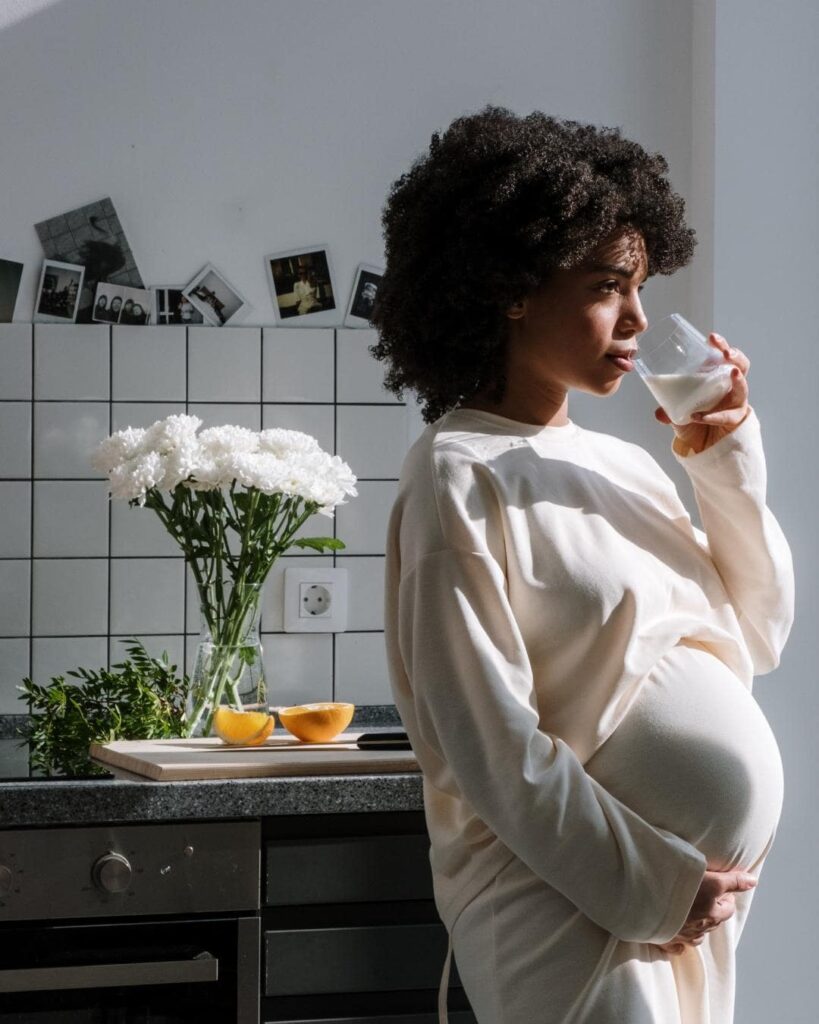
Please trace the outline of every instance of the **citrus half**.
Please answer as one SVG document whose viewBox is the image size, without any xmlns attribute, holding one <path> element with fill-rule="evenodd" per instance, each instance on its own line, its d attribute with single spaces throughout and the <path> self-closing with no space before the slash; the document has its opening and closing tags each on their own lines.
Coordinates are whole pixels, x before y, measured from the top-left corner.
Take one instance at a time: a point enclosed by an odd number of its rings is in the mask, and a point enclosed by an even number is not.
<svg viewBox="0 0 819 1024">
<path fill-rule="evenodd" d="M 212 723 L 215 734 L 226 743 L 230 745 L 261 745 L 271 734 L 275 724 L 274 716 L 265 712 L 245 712 L 226 706 L 220 706 L 214 712 Z"/>
<path fill-rule="evenodd" d="M 350 724 L 356 705 L 349 703 L 325 702 L 323 703 L 312 703 L 279 709 L 278 713 L 281 723 L 291 734 L 307 742 L 330 742 Z"/>
</svg>

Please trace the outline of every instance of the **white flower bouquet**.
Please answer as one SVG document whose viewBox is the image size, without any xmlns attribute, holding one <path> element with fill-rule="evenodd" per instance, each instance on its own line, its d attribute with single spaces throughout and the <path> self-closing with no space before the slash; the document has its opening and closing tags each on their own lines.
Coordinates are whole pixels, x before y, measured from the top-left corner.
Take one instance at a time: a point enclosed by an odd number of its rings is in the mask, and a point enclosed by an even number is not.
<svg viewBox="0 0 819 1024">
<path fill-rule="evenodd" d="M 180 413 L 156 422 L 146 429 L 127 427 L 102 441 L 92 456 L 92 465 L 109 477 L 111 497 L 126 499 L 130 505 L 151 508 L 180 547 L 195 579 L 204 622 L 186 720 L 186 735 L 210 734 L 213 712 L 223 701 L 237 707 L 266 705 L 258 625 L 260 589 L 277 557 L 292 546 L 320 551 L 344 549 L 343 541 L 330 537 L 293 538 L 307 518 L 317 513 L 333 518 L 335 505 L 345 504 L 345 495 L 356 496 L 355 477 L 341 458 L 323 451 L 311 435 L 284 429 L 251 430 L 230 425 L 199 430 L 201 419 Z"/>
</svg>

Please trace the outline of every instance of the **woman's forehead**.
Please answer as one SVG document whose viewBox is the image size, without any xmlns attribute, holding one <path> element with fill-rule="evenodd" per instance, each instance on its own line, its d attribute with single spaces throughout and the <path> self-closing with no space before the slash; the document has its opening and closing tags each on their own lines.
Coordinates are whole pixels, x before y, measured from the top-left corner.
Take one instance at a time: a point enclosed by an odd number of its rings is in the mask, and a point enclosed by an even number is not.
<svg viewBox="0 0 819 1024">
<path fill-rule="evenodd" d="M 647 251 L 642 234 L 635 230 L 620 231 L 616 236 L 608 238 L 592 252 L 588 260 L 589 263 L 616 263 L 623 266 L 627 266 L 630 270 L 647 268 Z"/>
</svg>

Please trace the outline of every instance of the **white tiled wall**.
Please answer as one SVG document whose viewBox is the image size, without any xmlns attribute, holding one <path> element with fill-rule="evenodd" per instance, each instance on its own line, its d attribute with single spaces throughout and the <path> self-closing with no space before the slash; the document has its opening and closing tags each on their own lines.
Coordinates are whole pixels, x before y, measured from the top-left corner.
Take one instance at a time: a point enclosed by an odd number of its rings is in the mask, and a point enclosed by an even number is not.
<svg viewBox="0 0 819 1024">
<path fill-rule="evenodd" d="M 272 702 L 338 699 L 363 704 L 391 704 L 384 653 L 382 612 L 384 536 L 404 453 L 424 427 L 414 401 L 400 403 L 382 387 L 384 368 L 366 349 L 376 341 L 375 331 L 354 329 L 71 326 L 2 324 L 0 334 L 0 715 L 26 712 L 14 687 L 28 674 L 41 683 L 78 667 L 97 668 L 126 658 L 122 637 L 138 635 L 152 652 L 167 650 L 173 661 L 190 673 L 199 627 L 196 593 L 178 549 L 152 512 L 108 500 L 107 481 L 89 465 L 90 452 L 111 430 L 147 425 L 174 412 L 191 412 L 208 425 L 234 423 L 257 429 L 279 426 L 311 433 L 325 450 L 339 454 L 357 475 L 359 496 L 336 510 L 335 522 L 321 515 L 304 524 L 299 535 L 336 535 L 348 546 L 338 555 L 285 554 L 275 565 L 265 585 L 261 629 Z M 350 583 L 348 631 L 335 634 L 295 634 L 282 632 L 283 569 L 297 565 L 346 567 Z"/>
</svg>

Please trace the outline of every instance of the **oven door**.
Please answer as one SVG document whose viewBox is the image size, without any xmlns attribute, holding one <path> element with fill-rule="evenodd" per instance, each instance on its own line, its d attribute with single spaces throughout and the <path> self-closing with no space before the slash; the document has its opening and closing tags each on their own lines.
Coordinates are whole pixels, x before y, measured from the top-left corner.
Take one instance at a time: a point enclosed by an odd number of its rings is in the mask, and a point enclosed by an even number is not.
<svg viewBox="0 0 819 1024">
<path fill-rule="evenodd" d="M 259 1024 L 259 919 L 245 915 L 241 917 L 129 922 L 42 924 L 0 928 L 0 943 L 4 948 L 0 964 L 0 1023 L 5 1024 L 87 1024 L 186 1024 L 207 1021 L 235 1021 L 239 1024 Z"/>
</svg>

